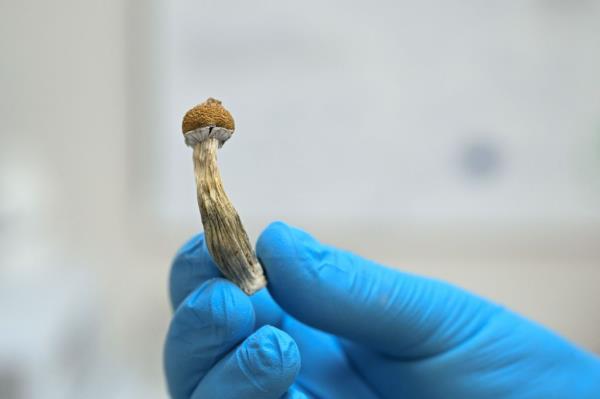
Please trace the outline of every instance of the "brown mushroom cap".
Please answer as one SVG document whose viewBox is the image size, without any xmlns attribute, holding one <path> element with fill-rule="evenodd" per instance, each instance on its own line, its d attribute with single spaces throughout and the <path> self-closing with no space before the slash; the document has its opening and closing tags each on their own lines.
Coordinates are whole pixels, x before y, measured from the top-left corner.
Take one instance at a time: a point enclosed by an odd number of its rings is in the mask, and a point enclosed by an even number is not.
<svg viewBox="0 0 600 399">
<path fill-rule="evenodd" d="M 182 130 L 184 134 L 199 128 L 212 126 L 225 128 L 233 131 L 235 127 L 234 121 L 230 113 L 221 105 L 221 101 L 209 97 L 206 101 L 198 105 L 187 111 L 183 119 L 182 126 Z"/>
</svg>

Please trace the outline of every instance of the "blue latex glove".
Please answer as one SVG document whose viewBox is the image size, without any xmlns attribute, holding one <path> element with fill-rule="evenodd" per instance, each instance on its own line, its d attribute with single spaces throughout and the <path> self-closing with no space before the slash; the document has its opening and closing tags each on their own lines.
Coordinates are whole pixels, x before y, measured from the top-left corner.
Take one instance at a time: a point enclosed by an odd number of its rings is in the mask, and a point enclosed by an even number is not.
<svg viewBox="0 0 600 399">
<path fill-rule="evenodd" d="M 195 237 L 180 250 L 174 262 L 170 279 L 171 299 L 176 310 L 165 344 L 165 367 L 170 394 L 176 399 L 201 398 L 352 398 L 452 399 L 516 398 L 600 398 L 600 360 L 540 326 L 488 301 L 443 282 L 391 270 L 352 254 L 320 243 L 306 233 L 281 223 L 273 223 L 263 233 L 257 242 L 257 252 L 269 279 L 268 289 L 249 297 L 220 276 L 206 249 L 202 236 Z"/>
</svg>

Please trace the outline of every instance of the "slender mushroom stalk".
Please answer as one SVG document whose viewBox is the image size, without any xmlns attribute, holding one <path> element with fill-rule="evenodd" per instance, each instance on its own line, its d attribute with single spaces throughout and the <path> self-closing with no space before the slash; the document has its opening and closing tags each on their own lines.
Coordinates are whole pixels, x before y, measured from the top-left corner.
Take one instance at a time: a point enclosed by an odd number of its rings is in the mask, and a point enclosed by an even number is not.
<svg viewBox="0 0 600 399">
<path fill-rule="evenodd" d="M 186 144 L 193 148 L 193 158 L 198 200 L 207 246 L 210 254 L 224 276 L 240 287 L 246 294 L 251 295 L 265 286 L 267 282 L 262 267 L 258 261 L 238 214 L 225 193 L 217 164 L 217 150 L 230 138 L 234 131 L 234 121 L 230 113 L 216 99 L 210 98 L 203 103 L 189 110 L 183 118 L 182 128 Z"/>
</svg>

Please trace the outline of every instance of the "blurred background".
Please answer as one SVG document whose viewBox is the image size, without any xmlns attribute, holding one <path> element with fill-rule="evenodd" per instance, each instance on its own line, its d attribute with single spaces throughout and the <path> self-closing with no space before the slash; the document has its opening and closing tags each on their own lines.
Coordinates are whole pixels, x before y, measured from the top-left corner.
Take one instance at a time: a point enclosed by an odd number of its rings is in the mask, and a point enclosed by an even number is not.
<svg viewBox="0 0 600 399">
<path fill-rule="evenodd" d="M 219 162 L 226 188 L 253 238 L 272 220 L 281 219 L 309 230 L 323 240 L 397 268 L 447 280 L 506 305 L 555 330 L 589 350 L 600 351 L 600 3 L 592 0 L 553 0 L 486 2 L 320 1 L 286 2 L 129 0 L 79 1 L 0 0 L 0 363 L 0 398 L 165 398 L 161 364 L 162 343 L 170 317 L 166 283 L 171 257 L 185 239 L 202 229 L 196 202 L 190 149 L 184 146 L 179 126 L 185 110 L 211 96 L 221 99 L 236 119 L 237 135 L 221 149 Z"/>
</svg>

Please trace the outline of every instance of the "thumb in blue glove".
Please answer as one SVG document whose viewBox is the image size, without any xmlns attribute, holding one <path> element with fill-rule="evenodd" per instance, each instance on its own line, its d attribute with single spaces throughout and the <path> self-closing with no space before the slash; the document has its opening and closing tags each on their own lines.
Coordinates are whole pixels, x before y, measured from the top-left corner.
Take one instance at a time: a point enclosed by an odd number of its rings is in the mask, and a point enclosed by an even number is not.
<svg viewBox="0 0 600 399">
<path fill-rule="evenodd" d="M 590 398 L 600 396 L 600 360 L 547 330 L 499 306 L 443 282 L 411 275 L 386 268 L 352 254 L 320 243 L 306 233 L 281 223 L 275 223 L 267 228 L 258 240 L 257 253 L 266 269 L 269 280 L 269 292 L 263 291 L 247 300 L 244 306 L 232 306 L 232 313 L 228 320 L 243 319 L 249 324 L 227 345 L 214 344 L 224 353 L 212 359 L 215 365 L 231 357 L 231 351 L 244 346 L 242 339 L 266 323 L 274 325 L 289 341 L 298 344 L 302 367 L 287 395 L 307 395 L 326 398 Z M 174 298 L 184 297 L 216 270 L 201 244 L 194 255 L 180 255 L 176 258 L 171 276 L 171 293 Z M 193 372 L 194 358 L 173 372 L 173 365 L 186 353 L 174 351 L 184 340 L 169 332 L 165 355 L 169 383 L 172 392 L 189 380 L 194 387 L 202 383 L 196 368 Z M 282 391 L 292 384 L 292 374 L 283 379 L 278 373 L 263 377 Z M 189 342 L 203 341 L 207 331 L 195 329 L 189 324 Z M 179 330 L 178 310 L 170 330 Z M 244 381 L 223 377 L 232 387 Z M 198 317 L 197 324 L 212 325 L 205 317 Z M 298 352 L 288 352 L 299 363 Z M 226 285 L 231 292 L 238 292 L 234 286 Z M 277 397 L 258 394 L 257 398 Z M 254 314 L 254 319 L 240 314 Z M 220 391 L 214 397 L 224 397 Z"/>
</svg>

